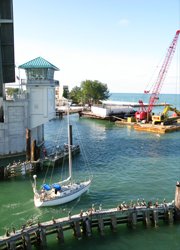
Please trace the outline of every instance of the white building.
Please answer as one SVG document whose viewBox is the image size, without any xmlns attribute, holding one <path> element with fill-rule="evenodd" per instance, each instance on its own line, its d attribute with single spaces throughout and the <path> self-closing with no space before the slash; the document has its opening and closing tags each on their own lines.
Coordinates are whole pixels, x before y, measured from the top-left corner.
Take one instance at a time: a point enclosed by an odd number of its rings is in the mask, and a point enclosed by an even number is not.
<svg viewBox="0 0 180 250">
<path fill-rule="evenodd" d="M 29 142 L 36 141 L 36 144 L 41 144 L 44 140 L 44 124 L 55 117 L 55 87 L 60 83 L 54 80 L 54 71 L 60 70 L 59 69 L 44 59 L 39 57 L 20 66 L 19 67 L 20 69 L 24 69 L 26 74 L 27 80 L 21 80 L 21 84 L 26 87 L 26 93 L 25 98 L 20 98 L 23 96 L 20 96 L 13 100 L 4 100 L 0 105 L 2 109 L 0 120 L 0 156 L 12 154 L 16 154 L 26 152 L 27 142 L 27 129 L 30 133 L 31 137 Z"/>
<path fill-rule="evenodd" d="M 122 114 L 126 114 L 130 113 L 131 114 L 135 113 L 134 107 L 140 106 L 139 105 L 139 104 L 134 102 L 130 102 L 112 101 L 101 101 L 102 105 L 100 106 L 92 106 L 91 109 L 92 114 L 96 116 L 104 118 L 109 116 Z"/>
</svg>

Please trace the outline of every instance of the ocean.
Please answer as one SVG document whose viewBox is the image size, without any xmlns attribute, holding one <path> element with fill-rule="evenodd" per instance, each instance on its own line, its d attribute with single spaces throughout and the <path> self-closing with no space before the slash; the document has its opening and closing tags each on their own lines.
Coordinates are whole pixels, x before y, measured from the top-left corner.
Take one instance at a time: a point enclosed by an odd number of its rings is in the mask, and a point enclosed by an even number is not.
<svg viewBox="0 0 180 250">
<path fill-rule="evenodd" d="M 126 126 L 118 126 L 111 122 L 107 121 L 79 118 L 78 114 L 72 114 L 70 118 L 73 128 L 73 137 L 74 143 L 78 142 L 78 137 L 75 133 L 74 128 L 78 128 L 90 167 L 94 177 L 90 191 L 79 199 L 66 205 L 48 208 L 35 208 L 33 203 L 32 180 L 32 176 L 28 176 L 20 177 L 0 182 L 0 235 L 3 235 L 7 229 L 12 230 L 13 226 L 18 229 L 29 220 L 36 222 L 37 220 L 42 221 L 50 220 L 56 218 L 67 216 L 70 210 L 72 214 L 79 213 L 82 208 L 85 211 L 94 204 L 97 209 L 101 203 L 103 208 L 109 208 L 114 207 L 123 202 L 137 201 L 137 199 L 141 199 L 163 202 L 164 198 L 169 202 L 174 200 L 176 181 L 180 181 L 180 132 L 177 132 L 161 135 L 153 133 L 135 131 L 132 127 Z M 125 225 L 118 226 L 118 231 L 113 234 L 108 227 L 105 231 L 105 237 L 100 236 L 97 230 L 93 231 L 92 237 L 83 239 L 79 241 L 74 238 L 71 233 L 67 233 L 64 244 L 60 246 L 54 236 L 48 236 L 48 249 L 63 249 L 67 250 L 74 249 L 114 250 L 118 249 L 125 250 L 146 250 L 180 250 L 180 224 L 168 225 L 160 221 L 158 228 L 151 227 L 147 229 L 140 222 L 135 230 L 130 229 Z M 67 139 L 65 133 L 61 134 L 59 132 L 60 128 L 66 126 L 66 116 L 61 120 L 57 119 L 52 121 L 45 125 L 45 143 L 47 147 L 55 146 L 58 141 L 62 145 Z M 146 102 L 142 94 L 116 94 L 111 95 L 110 99 L 118 101 L 131 101 L 135 102 L 142 98 Z M 83 160 L 83 154 L 82 152 L 73 159 L 74 175 L 86 175 Z M 166 102 L 174 105 L 175 107 L 180 108 L 180 95 L 160 95 L 160 102 Z M 40 186 L 46 174 L 48 182 L 52 174 L 52 168 L 46 172 L 38 173 L 38 185 Z M 53 181 L 60 179 L 62 166 L 54 168 Z"/>
</svg>

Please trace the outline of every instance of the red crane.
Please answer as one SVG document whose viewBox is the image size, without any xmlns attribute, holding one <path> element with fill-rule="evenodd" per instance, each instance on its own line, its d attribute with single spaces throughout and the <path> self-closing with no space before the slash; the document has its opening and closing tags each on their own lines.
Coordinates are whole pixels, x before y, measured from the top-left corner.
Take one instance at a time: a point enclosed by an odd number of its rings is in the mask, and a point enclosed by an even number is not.
<svg viewBox="0 0 180 250">
<path fill-rule="evenodd" d="M 137 111 L 135 115 L 137 120 L 144 120 L 148 118 L 148 116 L 152 111 L 153 107 L 159 98 L 158 97 L 159 95 L 164 81 L 168 70 L 174 54 L 176 47 L 178 39 L 180 32 L 180 30 L 177 30 L 174 38 L 168 49 L 167 53 L 161 68 L 159 72 L 158 76 L 153 88 L 152 92 L 150 96 L 149 101 L 147 108 L 145 106 L 142 100 L 139 100 L 140 108 L 140 109 L 141 110 Z M 147 92 L 148 91 L 144 92 L 147 93 Z"/>
</svg>

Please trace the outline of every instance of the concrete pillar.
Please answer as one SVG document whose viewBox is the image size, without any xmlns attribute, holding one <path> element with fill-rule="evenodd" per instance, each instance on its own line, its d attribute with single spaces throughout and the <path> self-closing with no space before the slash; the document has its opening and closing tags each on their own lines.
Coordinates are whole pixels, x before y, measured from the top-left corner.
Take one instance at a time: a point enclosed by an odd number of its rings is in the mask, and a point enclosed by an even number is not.
<svg viewBox="0 0 180 250">
<path fill-rule="evenodd" d="M 98 218 L 98 228 L 101 235 L 102 236 L 104 236 L 104 223 L 103 218 L 99 217 L 101 218 Z"/>
<path fill-rule="evenodd" d="M 176 183 L 175 198 L 175 220 L 180 220 L 180 182 L 178 182 Z"/>
</svg>

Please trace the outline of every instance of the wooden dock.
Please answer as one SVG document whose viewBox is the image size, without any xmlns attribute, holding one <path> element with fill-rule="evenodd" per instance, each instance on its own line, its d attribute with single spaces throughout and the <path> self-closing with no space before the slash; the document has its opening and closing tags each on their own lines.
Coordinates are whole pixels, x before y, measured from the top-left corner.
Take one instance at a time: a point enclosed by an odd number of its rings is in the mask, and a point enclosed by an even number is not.
<svg viewBox="0 0 180 250">
<path fill-rule="evenodd" d="M 12 229 L 12 232 L 8 230 L 5 235 L 0 237 L 0 250 L 9 250 L 22 249 L 31 250 L 33 246 L 39 247 L 42 249 L 47 249 L 48 242 L 47 235 L 54 235 L 61 242 L 65 242 L 65 231 L 72 231 L 75 238 L 80 239 L 83 237 L 89 237 L 93 235 L 94 230 L 98 230 L 101 236 L 105 236 L 105 228 L 109 227 L 113 232 L 117 232 L 118 225 L 125 224 L 130 228 L 135 229 L 137 224 L 141 222 L 147 227 L 153 226 L 157 227 L 162 220 L 167 224 L 171 224 L 175 221 L 180 221 L 180 182 L 177 181 L 175 193 L 175 201 L 166 204 L 165 200 L 159 205 L 157 201 L 153 204 L 150 200 L 147 204 L 143 199 L 142 203 L 138 200 L 136 204 L 131 203 L 128 205 L 123 202 L 115 208 L 109 209 L 102 209 L 101 205 L 97 211 L 93 205 L 86 213 L 81 210 L 79 214 L 73 215 L 69 212 L 68 217 L 53 219 L 50 221 L 28 225 L 25 225 L 19 230 Z"/>
<path fill-rule="evenodd" d="M 67 146 L 63 151 L 53 153 L 46 157 L 42 159 L 40 159 L 41 166 L 41 170 L 43 167 L 52 166 L 58 166 L 56 165 L 60 166 L 58 164 L 62 163 L 63 160 L 67 160 L 69 158 L 69 154 Z M 74 156 L 80 153 L 80 149 L 79 145 L 73 145 L 71 149 L 72 155 L 73 156 Z"/>
<path fill-rule="evenodd" d="M 83 237 L 90 237 L 93 233 L 95 227 L 98 231 L 102 237 L 105 233 L 105 228 L 109 227 L 115 233 L 119 224 L 127 224 L 129 227 L 134 228 L 136 227 L 137 223 L 142 222 L 146 227 L 153 226 L 158 226 L 160 220 L 164 221 L 171 224 L 174 220 L 174 216 L 175 208 L 172 203 L 154 204 L 148 203 L 148 205 L 143 205 L 128 207 L 124 204 L 122 204 L 116 208 L 108 209 L 103 209 L 95 210 L 93 207 L 86 212 L 81 211 L 80 214 L 73 215 L 69 215 L 68 217 L 56 219 L 42 223 L 38 223 L 29 227 L 24 227 L 20 230 L 12 232 L 6 232 L 5 236 L 0 237 L 0 250 L 11 249 L 26 249 L 31 250 L 33 245 L 38 245 L 44 250 L 47 246 L 47 236 L 54 234 L 60 242 L 64 242 L 65 239 L 64 232 L 68 230 L 72 231 L 75 238 L 80 239 Z"/>
<path fill-rule="evenodd" d="M 0 180 L 2 180 L 19 176 L 21 176 L 34 173 L 45 170 L 50 166 L 54 167 L 58 166 L 64 161 L 62 160 L 66 160 L 69 158 L 69 154 L 68 151 L 64 150 L 64 151 L 57 153 L 55 153 L 47 157 L 42 158 L 37 160 L 38 161 L 26 161 L 20 162 L 22 161 L 14 162 L 11 164 L 6 165 L 8 166 L 2 167 L 0 169 Z M 79 145 L 74 145 L 72 148 L 72 156 L 74 156 L 80 153 L 80 149 Z"/>
<path fill-rule="evenodd" d="M 20 162 L 15 162 L 12 164 L 10 164 L 5 167 L 1 167 L 0 179 L 6 179 L 12 177 L 14 177 L 22 175 L 30 174 L 36 171 L 36 167 L 38 163 L 39 165 L 39 161 L 23 161 L 25 162 L 18 161 Z"/>
</svg>

